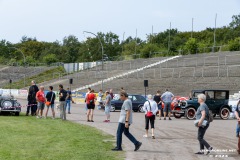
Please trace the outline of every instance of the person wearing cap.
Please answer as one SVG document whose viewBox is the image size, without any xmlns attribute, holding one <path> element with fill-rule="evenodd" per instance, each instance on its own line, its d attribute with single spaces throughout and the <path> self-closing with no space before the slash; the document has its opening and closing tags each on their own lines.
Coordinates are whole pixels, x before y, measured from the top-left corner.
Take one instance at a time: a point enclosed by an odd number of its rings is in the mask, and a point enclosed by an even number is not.
<svg viewBox="0 0 240 160">
<path fill-rule="evenodd" d="M 110 91 L 106 91 L 105 93 L 106 95 L 105 110 L 106 120 L 103 121 L 105 122 L 110 122 L 110 117 L 111 103 L 112 98 L 109 92 Z"/>
<path fill-rule="evenodd" d="M 141 147 L 142 143 L 136 140 L 134 136 L 129 132 L 129 128 L 132 123 L 133 116 L 132 115 L 132 102 L 129 98 L 128 100 L 128 95 L 125 91 L 121 91 L 120 94 L 120 98 L 123 102 L 124 101 L 121 109 L 117 132 L 117 143 L 116 141 L 117 146 L 111 151 L 122 151 L 122 133 L 124 133 L 127 138 L 135 145 L 135 147 L 134 151 L 136 151 Z"/>
<path fill-rule="evenodd" d="M 158 108 L 157 104 L 153 99 L 152 95 L 148 95 L 147 98 L 148 96 L 148 101 L 145 102 L 143 108 L 143 109 L 145 112 L 145 126 L 146 134 L 142 137 L 146 137 L 144 138 L 148 137 L 149 123 L 150 121 L 152 133 L 152 139 L 155 139 L 154 132 L 154 123 L 156 114 L 158 110 Z M 147 112 L 148 112 L 150 111 L 154 114 L 150 117 L 147 117 Z"/>
<path fill-rule="evenodd" d="M 169 120 L 171 120 L 170 115 L 171 117 L 171 103 L 174 97 L 174 95 L 170 92 L 169 92 L 167 88 L 166 91 L 161 97 L 161 98 L 164 103 L 164 120 L 166 120 L 166 116 L 168 111 Z"/>
</svg>

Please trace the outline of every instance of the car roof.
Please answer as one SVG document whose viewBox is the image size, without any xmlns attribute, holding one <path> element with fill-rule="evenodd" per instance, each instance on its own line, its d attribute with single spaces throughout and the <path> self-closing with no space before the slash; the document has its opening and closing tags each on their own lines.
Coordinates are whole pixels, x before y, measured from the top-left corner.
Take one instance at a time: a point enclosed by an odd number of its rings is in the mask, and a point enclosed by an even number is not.
<svg viewBox="0 0 240 160">
<path fill-rule="evenodd" d="M 197 92 L 210 91 L 224 91 L 229 92 L 229 90 L 223 90 L 211 89 L 213 90 L 209 89 L 205 89 L 207 90 L 192 90 L 192 92 L 195 91 L 193 92 Z"/>
</svg>

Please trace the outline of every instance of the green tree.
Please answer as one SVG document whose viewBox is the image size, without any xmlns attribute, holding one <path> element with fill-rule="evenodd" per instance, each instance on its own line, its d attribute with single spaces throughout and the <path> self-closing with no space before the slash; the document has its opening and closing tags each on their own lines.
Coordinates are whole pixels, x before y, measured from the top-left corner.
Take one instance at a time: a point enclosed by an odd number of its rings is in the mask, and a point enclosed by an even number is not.
<svg viewBox="0 0 240 160">
<path fill-rule="evenodd" d="M 140 50 L 141 54 L 141 57 L 144 58 L 148 58 L 153 57 L 155 53 L 153 52 L 159 52 L 159 47 L 155 44 L 147 43 L 149 44 L 144 45 L 142 49 Z"/>
<path fill-rule="evenodd" d="M 240 14 L 238 15 L 233 15 L 232 18 L 232 22 L 228 25 L 232 28 L 235 28 L 239 26 L 240 26 Z"/>
<path fill-rule="evenodd" d="M 186 49 L 190 54 L 194 54 L 197 53 L 198 45 L 198 44 L 195 38 L 190 38 L 186 43 L 184 49 L 185 47 L 185 51 Z"/>
<path fill-rule="evenodd" d="M 233 40 L 229 41 L 228 46 L 229 44 L 229 50 L 232 51 L 239 51 L 240 49 L 240 37 L 237 38 Z"/>
<path fill-rule="evenodd" d="M 49 54 L 44 57 L 43 58 L 44 62 L 48 64 L 48 65 L 52 63 L 58 62 L 58 60 L 56 56 L 54 55 L 56 54 Z"/>
</svg>

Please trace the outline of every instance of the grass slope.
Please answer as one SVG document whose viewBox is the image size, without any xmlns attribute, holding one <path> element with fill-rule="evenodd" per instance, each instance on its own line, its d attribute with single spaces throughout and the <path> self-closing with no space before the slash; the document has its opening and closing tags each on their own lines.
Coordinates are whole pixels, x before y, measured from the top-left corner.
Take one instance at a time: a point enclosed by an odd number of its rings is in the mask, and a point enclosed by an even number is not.
<svg viewBox="0 0 240 160">
<path fill-rule="evenodd" d="M 105 140 L 113 139 L 113 137 L 106 135 L 99 131 L 93 128 L 86 126 L 77 124 L 67 121 L 62 121 L 59 119 L 51 120 L 53 119 L 37 119 L 34 117 L 30 117 L 21 116 L 17 117 L 11 116 L 0 116 L 0 126 L 1 130 L 0 139 L 0 159 L 9 160 L 40 160 L 44 159 L 53 160 L 113 160 L 120 159 L 120 153 L 111 152 L 111 148 L 113 147 L 113 143 Z"/>
<path fill-rule="evenodd" d="M 59 74 L 58 76 L 59 72 L 61 75 L 62 76 L 66 75 L 66 73 L 63 67 L 57 67 L 52 69 L 51 69 L 43 72 L 39 74 L 29 77 L 26 77 L 25 82 L 27 86 L 32 83 L 31 82 L 32 80 L 36 80 L 37 83 L 42 83 L 42 82 L 51 80 L 55 78 L 58 78 Z M 25 85 L 24 87 L 24 79 L 19 79 L 21 80 L 12 83 L 11 88 L 18 89 L 20 89 L 26 87 Z M 9 89 L 10 87 L 10 85 L 9 84 L 5 86 L 2 88 Z M 55 74 L 56 74 L 54 78 L 53 75 Z"/>
</svg>

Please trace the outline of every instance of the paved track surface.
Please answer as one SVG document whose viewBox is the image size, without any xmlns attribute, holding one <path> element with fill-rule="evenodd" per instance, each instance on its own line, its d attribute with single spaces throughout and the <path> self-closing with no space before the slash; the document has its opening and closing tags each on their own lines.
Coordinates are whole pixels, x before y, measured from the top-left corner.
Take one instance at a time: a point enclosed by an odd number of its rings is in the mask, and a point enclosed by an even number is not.
<svg viewBox="0 0 240 160">
<path fill-rule="evenodd" d="M 236 151 L 237 143 L 237 139 L 235 136 L 236 120 L 221 120 L 217 118 L 212 122 L 209 128 L 206 133 L 205 138 L 209 143 L 215 149 L 221 150 L 223 152 L 212 152 L 210 156 L 193 154 L 199 150 L 199 144 L 197 138 L 197 128 L 193 126 L 193 121 L 187 120 L 185 118 L 179 119 L 172 118 L 172 121 L 166 120 L 162 120 L 156 119 L 155 126 L 155 135 L 156 139 L 146 138 L 142 138 L 145 132 L 144 127 L 144 113 L 133 113 L 133 124 L 130 128 L 130 132 L 135 136 L 137 140 L 141 141 L 143 144 L 139 151 L 134 152 L 134 146 L 123 134 L 123 149 L 125 152 L 125 159 L 130 160 L 197 160 L 216 159 L 239 160 L 240 158 Z M 94 123 L 86 122 L 86 115 L 84 105 L 73 104 L 71 111 L 72 114 L 67 114 L 67 120 L 77 123 L 94 127 L 107 133 L 115 136 L 118 124 L 118 120 L 120 112 L 111 112 L 111 123 L 104 123 L 103 120 L 105 119 L 104 112 L 99 110 L 95 110 L 94 117 Z M 24 105 L 28 103 L 24 100 L 20 100 L 21 104 Z M 224 153 L 224 150 L 234 150 L 231 154 L 231 152 Z M 23 107 L 23 111 L 24 113 L 27 107 Z M 225 158 L 219 158 L 223 156 Z M 49 117 L 51 113 L 50 111 Z"/>
</svg>

